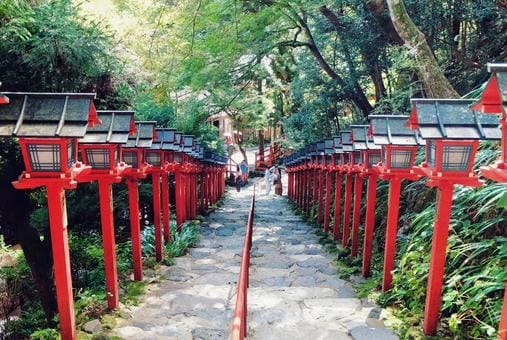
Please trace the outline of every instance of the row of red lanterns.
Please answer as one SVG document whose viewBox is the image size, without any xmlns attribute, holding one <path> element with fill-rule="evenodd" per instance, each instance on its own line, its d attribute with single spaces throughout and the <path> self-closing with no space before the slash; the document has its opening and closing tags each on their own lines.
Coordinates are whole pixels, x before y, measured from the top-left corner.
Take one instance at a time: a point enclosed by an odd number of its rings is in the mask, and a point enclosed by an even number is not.
<svg viewBox="0 0 507 340">
<path fill-rule="evenodd" d="M 335 184 L 333 238 L 338 241 L 341 226 L 342 247 L 351 246 L 351 256 L 356 256 L 358 247 L 362 185 L 362 179 L 368 178 L 363 252 L 362 275 L 368 278 L 370 269 L 375 213 L 377 179 L 389 181 L 389 195 L 385 245 L 382 291 L 388 291 L 392 285 L 392 271 L 394 267 L 401 184 L 403 180 L 415 181 L 427 177 L 427 185 L 437 189 L 437 204 L 434 225 L 423 329 L 426 335 L 435 335 L 439 317 L 450 218 L 454 186 L 459 185 L 478 187 L 485 183 L 472 169 L 480 140 L 501 140 L 501 155 L 498 161 L 480 170 L 482 176 L 498 182 L 507 183 L 507 64 L 489 64 L 488 68 L 492 75 L 479 101 L 457 99 L 411 99 L 412 109 L 410 116 L 394 115 L 369 115 L 369 125 L 352 125 L 350 130 L 340 132 L 339 136 L 310 145 L 283 159 L 289 179 L 288 195 L 291 200 L 308 214 L 313 204 L 318 206 L 317 221 L 322 224 L 325 232 L 329 232 L 332 183 L 332 172 L 336 177 Z M 507 293 L 506 289 L 499 329 L 499 339 L 507 339 Z M 421 165 L 415 166 L 416 153 L 419 146 L 425 146 L 426 154 L 425 161 Z M 340 206 L 342 178 L 345 175 L 345 195 L 343 211 Z M 500 115 L 500 129 L 495 115 Z M 352 211 L 352 231 L 349 230 Z"/>
<path fill-rule="evenodd" d="M 13 185 L 18 189 L 29 189 L 44 187 L 47 193 L 55 276 L 61 335 L 64 340 L 76 338 L 67 226 L 65 190 L 76 188 L 78 183 L 98 182 L 108 308 L 113 309 L 119 306 L 119 292 L 116 261 L 112 194 L 112 185 L 125 179 L 128 188 L 131 231 L 134 280 L 142 280 L 142 263 L 138 189 L 139 181 L 151 176 L 152 183 L 156 257 L 157 261 L 163 260 L 163 242 L 170 242 L 170 210 L 168 176 L 174 173 L 175 183 L 175 205 L 177 226 L 180 230 L 185 221 L 196 217 L 199 209 L 205 210 L 219 199 L 225 189 L 225 158 L 206 149 L 197 142 L 194 136 L 182 134 L 174 129 L 157 128 L 154 121 L 134 121 L 134 111 L 96 111 L 94 105 L 95 94 L 45 93 L 0 93 L 0 136 L 18 138 L 25 166 L 25 170 Z"/>
</svg>

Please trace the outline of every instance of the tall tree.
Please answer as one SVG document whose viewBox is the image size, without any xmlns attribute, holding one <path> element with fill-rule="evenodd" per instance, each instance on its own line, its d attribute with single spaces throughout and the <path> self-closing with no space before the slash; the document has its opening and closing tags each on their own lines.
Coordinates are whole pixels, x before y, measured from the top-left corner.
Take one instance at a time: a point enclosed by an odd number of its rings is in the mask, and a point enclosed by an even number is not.
<svg viewBox="0 0 507 340">
<path fill-rule="evenodd" d="M 407 12 L 403 0 L 387 0 L 390 16 L 393 24 L 397 32 L 402 39 L 417 62 L 417 68 L 419 77 L 423 84 L 427 96 L 435 98 L 454 98 L 459 97 L 459 95 L 442 71 L 431 49 L 426 40 L 425 36 L 414 23 Z"/>
</svg>

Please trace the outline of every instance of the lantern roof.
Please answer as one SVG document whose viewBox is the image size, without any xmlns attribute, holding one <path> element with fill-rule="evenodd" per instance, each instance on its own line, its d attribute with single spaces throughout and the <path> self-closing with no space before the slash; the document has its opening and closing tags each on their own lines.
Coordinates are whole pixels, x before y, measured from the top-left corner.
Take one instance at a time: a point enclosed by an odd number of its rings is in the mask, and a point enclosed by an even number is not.
<svg viewBox="0 0 507 340">
<path fill-rule="evenodd" d="M 472 107 L 475 109 L 488 114 L 494 114 L 507 113 L 507 63 L 495 64 L 488 63 L 488 71 L 492 73 L 492 75 L 487 84 L 483 92 L 479 101 Z"/>
<path fill-rule="evenodd" d="M 343 147 L 341 143 L 341 140 L 340 136 L 333 136 L 334 152 L 336 154 L 343 153 Z"/>
<path fill-rule="evenodd" d="M 136 121 L 135 124 L 137 132 L 129 136 L 127 143 L 122 146 L 125 148 L 132 148 L 136 147 L 143 148 L 147 148 L 151 147 L 154 139 L 156 139 L 155 127 L 157 123 L 156 121 Z"/>
<path fill-rule="evenodd" d="M 335 153 L 334 141 L 333 138 L 326 138 L 324 141 L 325 150 L 325 154 L 327 155 L 331 155 Z"/>
<path fill-rule="evenodd" d="M 377 150 L 381 148 L 380 146 L 375 144 L 372 137 L 368 134 L 369 126 L 367 125 L 351 125 L 352 132 L 351 137 L 353 144 L 353 150 L 368 150 L 372 149 L 372 150 L 376 149 Z"/>
<path fill-rule="evenodd" d="M 195 143 L 195 136 L 191 135 L 183 135 L 183 148 L 184 152 L 189 153 L 191 153 L 193 150 Z"/>
<path fill-rule="evenodd" d="M 325 151 L 325 141 L 320 141 L 316 143 L 316 151 L 317 155 L 324 155 Z"/>
<path fill-rule="evenodd" d="M 341 144 L 342 146 L 343 152 L 349 152 L 353 150 L 352 145 L 352 135 L 351 137 L 352 132 L 350 130 L 346 130 L 344 131 L 340 131 Z"/>
<path fill-rule="evenodd" d="M 427 139 L 470 139 L 474 140 L 491 139 L 501 139 L 501 131 L 498 127 L 498 120 L 496 117 L 479 112 L 472 109 L 473 100 L 465 99 L 411 99 L 413 108 L 408 121 L 409 128 L 418 130 L 422 138 Z"/>
<path fill-rule="evenodd" d="M 95 93 L 41 93 L 19 92 L 2 92 L 0 95 L 8 98 L 8 103 L 0 104 L 0 136 L 31 137 L 83 137 L 87 131 L 87 127 L 99 123 L 93 101 L 95 98 Z"/>
<path fill-rule="evenodd" d="M 156 137 L 155 137 L 151 146 L 150 149 L 159 150 L 173 150 L 174 144 L 174 134 L 176 131 L 175 129 L 167 128 L 157 128 L 155 129 L 156 133 Z"/>
<path fill-rule="evenodd" d="M 407 127 L 409 115 L 369 115 L 370 125 L 370 135 L 372 135 L 374 143 L 380 145 L 396 145 L 407 146 L 424 145 L 425 141 L 420 137 L 418 131 L 415 131 Z"/>
<path fill-rule="evenodd" d="M 175 131 L 174 149 L 174 151 L 183 151 L 183 133 L 177 131 L 176 133 Z"/>
<path fill-rule="evenodd" d="M 87 131 L 84 137 L 79 140 L 79 143 L 100 144 L 104 144 L 108 143 L 115 144 L 123 144 L 127 142 L 129 134 L 135 133 L 134 112 L 132 111 L 97 111 L 97 116 L 101 123 L 92 127 L 88 127 Z"/>
</svg>

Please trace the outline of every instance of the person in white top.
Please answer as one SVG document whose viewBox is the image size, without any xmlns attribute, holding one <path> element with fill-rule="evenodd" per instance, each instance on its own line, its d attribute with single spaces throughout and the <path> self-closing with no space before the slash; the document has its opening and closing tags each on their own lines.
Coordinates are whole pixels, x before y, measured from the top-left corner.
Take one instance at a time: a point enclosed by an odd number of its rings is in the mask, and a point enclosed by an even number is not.
<svg viewBox="0 0 507 340">
<path fill-rule="evenodd" d="M 266 168 L 265 173 L 264 179 L 265 179 L 266 190 L 265 195 L 269 195 L 271 190 L 272 180 L 272 174 L 270 169 L 268 168 Z"/>
</svg>

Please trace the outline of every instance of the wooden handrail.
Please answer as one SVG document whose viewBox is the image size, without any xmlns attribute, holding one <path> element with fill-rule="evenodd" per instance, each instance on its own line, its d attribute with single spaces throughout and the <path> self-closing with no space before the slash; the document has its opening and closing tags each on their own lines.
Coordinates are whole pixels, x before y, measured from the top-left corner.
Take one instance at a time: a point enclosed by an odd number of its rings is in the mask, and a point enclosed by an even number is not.
<svg viewBox="0 0 507 340">
<path fill-rule="evenodd" d="M 246 229 L 239 280 L 237 290 L 237 294 L 235 310 L 230 339 L 233 340 L 242 340 L 246 337 L 247 331 L 247 289 L 249 286 L 249 276 L 250 254 L 252 243 L 252 236 L 255 202 L 255 185 L 254 188 L 254 192 L 252 198 Z"/>
</svg>

